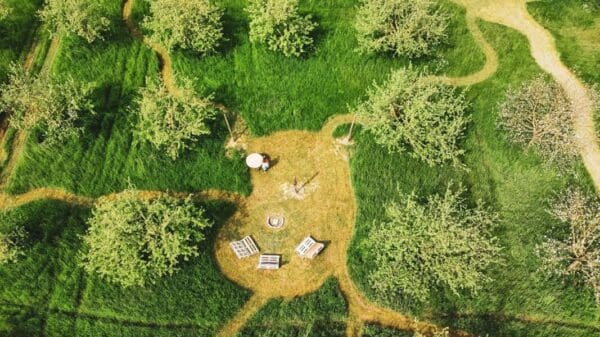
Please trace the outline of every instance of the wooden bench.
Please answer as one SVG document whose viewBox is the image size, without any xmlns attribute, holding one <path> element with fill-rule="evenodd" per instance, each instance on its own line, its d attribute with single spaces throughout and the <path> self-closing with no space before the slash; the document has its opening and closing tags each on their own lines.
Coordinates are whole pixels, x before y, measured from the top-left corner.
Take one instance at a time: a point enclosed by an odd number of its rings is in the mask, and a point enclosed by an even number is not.
<svg viewBox="0 0 600 337">
<path fill-rule="evenodd" d="M 324 244 L 316 241 L 311 236 L 307 236 L 307 237 L 303 239 L 301 243 L 297 246 L 295 250 L 298 256 L 305 258 L 314 259 L 324 248 Z"/>
<path fill-rule="evenodd" d="M 249 236 L 245 236 L 242 240 L 230 242 L 230 246 L 236 255 L 239 259 L 248 257 L 253 255 L 259 252 L 258 248 L 253 239 Z"/>
<path fill-rule="evenodd" d="M 280 255 L 264 254 L 260 255 L 258 264 L 257 269 L 266 269 L 271 270 L 280 268 Z"/>
</svg>

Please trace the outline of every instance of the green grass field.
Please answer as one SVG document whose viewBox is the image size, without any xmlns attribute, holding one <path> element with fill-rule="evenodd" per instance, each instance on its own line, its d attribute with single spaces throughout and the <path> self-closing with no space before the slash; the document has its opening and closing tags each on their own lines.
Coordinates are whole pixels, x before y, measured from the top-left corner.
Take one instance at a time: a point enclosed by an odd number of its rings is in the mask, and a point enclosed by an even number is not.
<svg viewBox="0 0 600 337">
<path fill-rule="evenodd" d="M 489 336 L 572 337 L 599 336 L 600 311 L 590 291 L 575 280 L 555 279 L 538 272 L 539 262 L 533 251 L 546 235 L 560 237 L 566 231 L 545 212 L 548 200 L 569 183 L 592 190 L 587 174 L 578 162 L 572 175 L 559 174 L 554 168 L 543 165 L 538 157 L 509 144 L 496 127 L 497 107 L 507 89 L 541 72 L 530 56 L 526 39 L 514 31 L 487 22 L 479 25 L 500 56 L 499 72 L 487 81 L 467 89 L 473 119 L 465 141 L 467 170 L 444 167 L 432 168 L 405 155 L 390 155 L 358 127 L 350 163 L 358 207 L 354 238 L 348 253 L 352 278 L 369 298 L 374 298 L 366 281 L 371 253 L 361 247 L 374 221 L 383 220 L 383 206 L 399 193 L 415 190 L 421 197 L 444 190 L 448 182 L 462 183 L 468 190 L 467 200 L 470 204 L 480 199 L 500 214 L 501 221 L 495 232 L 504 248 L 505 263 L 488 271 L 495 280 L 479 293 L 458 297 L 443 292 L 415 315 L 419 318 Z M 235 205 L 213 201 L 205 205 L 216 224 L 201 247 L 201 257 L 183 265 L 175 275 L 145 288 L 122 289 L 85 273 L 78 263 L 81 237 L 89 211 L 56 202 L 35 202 L 1 215 L 0 230 L 21 224 L 28 230 L 27 255 L 18 263 L 0 267 L 0 336 L 147 337 L 213 336 L 242 306 L 251 294 L 228 280 L 219 272 L 212 253 L 216 230 L 233 212 Z M 88 44 L 78 38 L 64 37 L 50 75 L 71 77 L 93 83 L 97 114 L 84 117 L 85 134 L 54 149 L 38 145 L 38 132 L 30 133 L 21 159 L 6 189 L 10 193 L 22 193 L 37 187 L 59 187 L 75 193 L 95 197 L 119 191 L 132 184 L 140 189 L 195 191 L 213 188 L 249 194 L 252 189 L 249 175 L 239 155 L 228 159 L 223 148 L 228 133 L 221 119 L 212 123 L 213 134 L 200 140 L 176 163 L 134 138 L 131 126 L 132 97 L 147 77 L 159 77 L 159 59 L 147 46 L 132 38 L 121 20 L 121 0 L 100 0 L 114 24 L 106 41 Z M 224 0 L 227 41 L 218 53 L 204 58 L 177 50 L 172 55 L 177 76 L 191 79 L 199 92 L 214 92 L 217 101 L 240 113 L 255 136 L 290 129 L 318 130 L 329 116 L 346 112 L 363 97 L 371 83 L 385 79 L 392 69 L 408 64 L 408 60 L 356 54 L 352 26 L 356 0 L 301 0 L 301 11 L 313 14 L 319 24 L 314 51 L 303 59 L 290 59 L 249 43 L 244 0 Z M 317 292 L 289 301 L 273 299 L 252 318 L 238 336 L 344 336 L 347 306 L 335 280 L 330 280 Z M 588 50 L 582 32 L 598 29 L 599 8 L 582 9 L 583 0 L 559 0 L 529 4 L 534 15 L 555 34 L 565 63 L 577 70 L 586 81 L 600 83 L 600 48 Z M 441 4 L 452 13 L 449 41 L 435 56 L 414 62 L 432 73 L 456 76 L 477 72 L 486 60 L 466 28 L 464 10 L 445 1 Z M 33 16 L 41 0 L 9 0 L 17 9 L 15 17 L 0 25 L 0 80 L 4 80 L 9 62 L 23 61 L 35 37 L 41 52 L 49 46 L 48 35 Z M 367 325 L 364 337 L 409 336 L 413 334 Z M 139 0 L 133 10 L 138 22 L 148 10 L 147 4 Z M 525 316 L 551 320 L 555 323 L 526 323 L 516 318 Z M 45 52 L 36 56 L 33 71 L 39 71 Z M 405 313 L 409 309 L 399 302 L 396 307 Z"/>
</svg>

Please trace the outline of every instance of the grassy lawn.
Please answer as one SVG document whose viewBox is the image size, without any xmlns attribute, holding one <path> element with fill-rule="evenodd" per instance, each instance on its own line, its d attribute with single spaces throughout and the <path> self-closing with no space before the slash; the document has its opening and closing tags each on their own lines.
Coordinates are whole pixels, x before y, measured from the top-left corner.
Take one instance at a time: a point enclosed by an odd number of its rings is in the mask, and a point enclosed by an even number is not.
<svg viewBox="0 0 600 337">
<path fill-rule="evenodd" d="M 497 107 L 506 89 L 538 74 L 540 70 L 531 59 L 525 37 L 501 26 L 481 23 L 485 35 L 500 55 L 499 71 L 490 80 L 467 89 L 473 118 L 465 141 L 467 170 L 444 167 L 432 168 L 405 155 L 390 155 L 358 127 L 353 155 L 350 163 L 358 206 L 354 240 L 349 250 L 349 263 L 353 279 L 370 298 L 373 293 L 366 282 L 371 255 L 361 247 L 374 221 L 383 220 L 383 206 L 402 192 L 416 191 L 422 196 L 443 191 L 450 180 L 467 186 L 469 203 L 480 199 L 500 214 L 501 222 L 495 233 L 504 247 L 505 263 L 488 271 L 494 279 L 481 293 L 459 297 L 441 292 L 418 316 L 490 336 L 598 336 L 598 330 L 587 326 L 597 324 L 600 314 L 591 292 L 575 280 L 553 279 L 537 271 L 540 262 L 533 252 L 545 235 L 559 237 L 566 232 L 545 211 L 548 199 L 569 183 L 592 189 L 582 165 L 577 165 L 574 175 L 563 175 L 543 165 L 535 155 L 508 144 L 496 127 Z M 123 289 L 82 273 L 77 257 L 88 211 L 53 202 L 36 202 L 1 215 L 0 226 L 24 225 L 29 233 L 26 256 L 19 263 L 0 267 L 0 336 L 211 336 L 234 315 L 251 294 L 225 279 L 215 264 L 212 251 L 216 227 L 201 246 L 203 254 L 172 276 L 145 288 Z M 141 189 L 192 191 L 215 188 L 248 194 L 251 190 L 250 177 L 240 157 L 226 158 L 223 147 L 228 131 L 219 119 L 212 124 L 213 135 L 201 139 L 175 163 L 148 145 L 137 142 L 131 128 L 132 97 L 147 78 L 159 76 L 158 58 L 149 48 L 131 37 L 121 19 L 121 0 L 100 0 L 114 25 L 106 42 L 86 43 L 78 38 L 64 37 L 52 70 L 52 76 L 74 76 L 77 80 L 93 82 L 96 114 L 84 117 L 85 134 L 54 149 L 38 145 L 38 132 L 30 133 L 23 156 L 7 188 L 13 194 L 39 187 L 59 187 L 92 197 L 119 191 L 131 184 Z M 374 81 L 383 81 L 392 69 L 408 64 L 408 60 L 356 54 L 352 26 L 356 0 L 301 0 L 301 10 L 314 16 L 319 25 L 315 49 L 304 59 L 287 58 L 249 43 L 244 0 L 222 0 L 228 40 L 218 54 L 202 58 L 179 50 L 172 54 L 176 74 L 192 79 L 199 91 L 215 93 L 217 101 L 240 113 L 256 136 L 287 129 L 318 130 L 329 116 L 346 112 Z M 334 279 L 329 281 L 317 292 L 291 301 L 273 299 L 248 322 L 239 336 L 344 336 L 346 305 Z M 583 9 L 583 0 L 562 0 L 529 4 L 532 11 L 556 36 L 566 63 L 578 70 L 586 81 L 599 83 L 600 48 L 589 48 L 589 38 L 596 42 L 599 8 Z M 436 56 L 416 61 L 417 65 L 435 73 L 459 76 L 480 70 L 485 58 L 466 29 L 464 10 L 444 0 L 443 6 L 453 13 L 449 41 Z M 0 31 L 13 33 L 0 35 L 0 81 L 11 61 L 23 59 L 35 30 L 34 12 L 42 1 L 10 0 L 19 14 L 0 26 Z M 233 213 L 233 205 L 215 202 L 205 205 L 218 227 Z M 529 324 L 509 319 L 515 314 L 569 321 L 570 326 Z M 405 334 L 368 325 L 364 336 L 405 336 Z M 137 1 L 134 14 L 139 20 L 148 9 L 147 3 Z M 489 314 L 500 314 L 503 319 L 490 318 Z M 406 312 L 401 302 L 396 307 Z"/>
<path fill-rule="evenodd" d="M 415 190 L 422 196 L 442 191 L 448 181 L 462 182 L 468 189 L 467 201 L 471 202 L 480 199 L 499 213 L 501 222 L 495 233 L 504 247 L 505 264 L 488 271 L 494 279 L 480 294 L 459 297 L 441 293 L 420 315 L 427 317 L 437 317 L 446 324 L 453 326 L 458 324 L 469 330 L 472 325 L 463 325 L 453 319 L 440 319 L 451 312 L 498 313 L 509 315 L 527 315 L 595 324 L 600 316 L 600 312 L 590 291 L 571 280 L 552 279 L 537 271 L 540 262 L 534 254 L 535 246 L 544 239 L 544 235 L 559 236 L 566 232 L 545 211 L 548 199 L 560 191 L 568 183 L 591 187 L 585 172 L 580 166 L 575 168 L 575 177 L 560 175 L 551 168 L 543 166 L 536 156 L 508 144 L 495 126 L 497 106 L 508 86 L 515 85 L 537 74 L 539 70 L 529 55 L 528 46 L 524 37 L 506 28 L 486 23 L 482 25 L 484 33 L 499 54 L 500 64 L 498 73 L 486 82 L 472 87 L 467 93 L 472 103 L 473 122 L 469 130 L 465 145 L 468 151 L 465 159 L 468 171 L 442 167 L 432 168 L 402 155 L 390 155 L 371 140 L 368 134 L 358 133 L 356 148 L 351 163 L 359 210 L 354 241 L 350 249 L 349 262 L 354 279 L 368 295 L 373 293 L 366 282 L 369 267 L 370 253 L 360 248 L 374 222 L 383 220 L 383 206 L 392 200 L 398 189 L 405 193 Z M 493 335 L 510 336 L 513 328 L 511 323 L 494 325 L 480 331 Z M 555 336 L 550 328 L 536 328 L 526 332 L 530 336 Z M 486 318 L 468 320 L 485 327 Z M 589 335 L 596 330 L 584 330 Z M 400 302 L 396 307 L 405 309 Z"/>
<path fill-rule="evenodd" d="M 242 330 L 238 333 L 238 337 L 299 337 L 303 336 L 326 337 L 340 337 L 345 336 L 346 303 L 334 279 L 330 279 L 316 292 L 288 301 L 277 299 L 270 300 L 259 312 L 254 315 Z"/>
<path fill-rule="evenodd" d="M 217 202 L 205 204 L 207 214 L 216 224 L 200 247 L 201 256 L 188 263 L 184 263 L 172 277 L 165 278 L 150 286 L 124 289 L 85 274 L 79 264 L 80 236 L 85 230 L 84 222 L 89 210 L 71 208 L 58 202 L 36 202 L 2 215 L 2 226 L 23 225 L 28 233 L 25 258 L 17 263 L 0 267 L 0 333 L 12 336 L 141 336 L 149 335 L 154 327 L 158 329 L 157 336 L 172 336 L 191 335 L 212 336 L 219 327 L 230 319 L 248 298 L 249 293 L 225 279 L 220 273 L 212 258 L 212 248 L 216 231 L 233 210 L 233 205 Z"/>
</svg>

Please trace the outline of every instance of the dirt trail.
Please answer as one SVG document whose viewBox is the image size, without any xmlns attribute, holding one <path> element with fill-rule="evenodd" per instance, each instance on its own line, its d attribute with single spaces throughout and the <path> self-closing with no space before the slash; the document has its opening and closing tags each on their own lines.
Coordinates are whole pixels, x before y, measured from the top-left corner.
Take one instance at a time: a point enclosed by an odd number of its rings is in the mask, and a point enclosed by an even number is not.
<svg viewBox="0 0 600 337">
<path fill-rule="evenodd" d="M 589 90 L 562 62 L 556 48 L 553 36 L 530 15 L 527 9 L 525 0 L 452 0 L 455 2 L 466 7 L 469 15 L 478 17 L 484 20 L 504 25 L 520 32 L 526 36 L 530 45 L 531 55 L 541 68 L 552 76 L 563 88 L 572 105 L 575 112 L 574 123 L 577 141 L 584 164 L 592 179 L 598 192 L 600 193 L 600 147 L 595 132 L 593 117 L 593 102 Z"/>
<path fill-rule="evenodd" d="M 118 192 L 110 194 L 97 198 L 86 197 L 75 194 L 59 188 L 37 188 L 22 194 L 12 195 L 4 193 L 0 193 L 0 210 L 4 211 L 19 207 L 32 202 L 43 200 L 54 200 L 84 207 L 92 207 L 97 200 L 110 200 L 118 197 L 124 192 Z M 169 195 L 181 199 L 189 197 L 195 200 L 221 200 L 237 204 L 242 202 L 242 196 L 236 193 L 212 189 L 193 193 L 181 192 L 169 192 L 153 190 L 134 190 L 138 198 L 145 200 L 153 199 L 163 195 Z"/>
</svg>

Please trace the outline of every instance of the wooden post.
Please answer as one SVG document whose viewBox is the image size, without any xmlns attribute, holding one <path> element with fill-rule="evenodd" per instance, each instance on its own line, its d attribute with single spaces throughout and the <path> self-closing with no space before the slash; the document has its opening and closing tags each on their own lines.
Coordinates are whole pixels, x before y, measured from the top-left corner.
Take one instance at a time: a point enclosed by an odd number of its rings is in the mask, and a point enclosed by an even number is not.
<svg viewBox="0 0 600 337">
<path fill-rule="evenodd" d="M 294 180 L 294 187 L 295 193 L 298 193 L 299 192 L 297 187 L 298 181 L 297 183 L 297 178 L 295 175 Z"/>
<path fill-rule="evenodd" d="M 223 114 L 225 122 L 231 137 L 232 141 L 235 142 L 235 138 L 230 124 L 229 122 L 225 111 L 223 111 Z"/>
<path fill-rule="evenodd" d="M 350 141 L 351 139 L 352 134 L 355 123 L 356 122 L 357 114 L 355 113 L 353 117 L 353 119 L 350 127 L 349 132 L 346 138 L 346 141 Z"/>
</svg>

